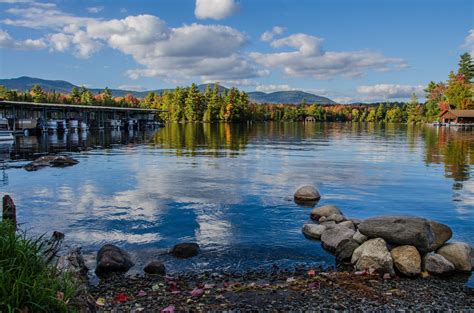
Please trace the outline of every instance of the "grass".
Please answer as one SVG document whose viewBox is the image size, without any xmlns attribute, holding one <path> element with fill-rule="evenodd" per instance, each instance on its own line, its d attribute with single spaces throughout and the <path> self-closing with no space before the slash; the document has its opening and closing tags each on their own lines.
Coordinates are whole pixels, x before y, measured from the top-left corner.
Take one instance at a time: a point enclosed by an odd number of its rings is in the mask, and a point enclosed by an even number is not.
<svg viewBox="0 0 474 313">
<path fill-rule="evenodd" d="M 43 237 L 32 239 L 27 237 L 25 233 L 16 232 L 14 227 L 9 221 L 0 221 L 0 312 L 68 312 L 68 307 L 67 302 L 74 295 L 76 288 L 74 280 L 68 275 L 61 275 L 53 265 L 47 263 L 42 256 L 46 243 Z"/>
</svg>

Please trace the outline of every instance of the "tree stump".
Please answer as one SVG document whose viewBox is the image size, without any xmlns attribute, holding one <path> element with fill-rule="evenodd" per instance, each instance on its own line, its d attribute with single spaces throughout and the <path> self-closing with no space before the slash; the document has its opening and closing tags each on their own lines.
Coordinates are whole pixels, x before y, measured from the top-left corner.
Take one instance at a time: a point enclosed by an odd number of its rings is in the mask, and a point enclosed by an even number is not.
<svg viewBox="0 0 474 313">
<path fill-rule="evenodd" d="M 3 217 L 2 215 L 3 220 L 10 220 L 16 228 L 17 223 L 16 216 L 16 207 L 13 200 L 9 195 L 5 195 L 3 198 Z"/>
</svg>

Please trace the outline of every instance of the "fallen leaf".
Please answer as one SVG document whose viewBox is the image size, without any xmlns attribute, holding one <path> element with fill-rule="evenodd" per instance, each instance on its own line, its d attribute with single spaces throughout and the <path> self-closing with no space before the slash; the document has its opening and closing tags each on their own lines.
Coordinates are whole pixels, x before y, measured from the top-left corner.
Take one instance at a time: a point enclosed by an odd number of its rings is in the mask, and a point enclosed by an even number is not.
<svg viewBox="0 0 474 313">
<path fill-rule="evenodd" d="M 315 270 L 312 269 L 308 271 L 307 274 L 309 277 L 314 277 L 316 274 Z"/>
<path fill-rule="evenodd" d="M 128 297 L 127 295 L 123 293 L 120 293 L 116 295 L 114 299 L 116 300 L 114 301 L 120 302 L 124 302 L 128 301 Z"/>
<path fill-rule="evenodd" d="M 174 313 L 175 311 L 175 307 L 174 305 L 170 305 L 160 311 L 162 313 Z"/>
<path fill-rule="evenodd" d="M 137 294 L 137 297 L 142 297 L 147 296 L 147 294 L 144 290 L 140 290 Z"/>
<path fill-rule="evenodd" d="M 191 291 L 191 296 L 194 297 L 201 297 L 203 295 L 204 291 L 203 289 L 196 288 Z"/>
<path fill-rule="evenodd" d="M 104 306 L 105 304 L 105 300 L 106 302 L 105 298 L 101 297 L 99 297 L 98 299 L 97 297 L 96 304 L 99 306 Z"/>
<path fill-rule="evenodd" d="M 160 289 L 160 285 L 158 284 L 156 284 L 152 286 L 152 290 L 154 291 L 158 291 Z"/>
<path fill-rule="evenodd" d="M 63 301 L 65 296 L 63 292 L 57 291 L 56 295 L 56 299 L 60 301 Z"/>
</svg>

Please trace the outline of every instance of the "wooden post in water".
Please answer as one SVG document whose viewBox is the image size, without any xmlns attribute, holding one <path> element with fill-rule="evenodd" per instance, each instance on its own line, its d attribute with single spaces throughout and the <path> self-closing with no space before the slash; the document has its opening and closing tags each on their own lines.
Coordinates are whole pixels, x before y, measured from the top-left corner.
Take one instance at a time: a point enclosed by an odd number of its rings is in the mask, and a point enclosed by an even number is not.
<svg viewBox="0 0 474 313">
<path fill-rule="evenodd" d="M 3 214 L 2 216 L 3 220 L 9 220 L 14 224 L 16 229 L 17 222 L 16 219 L 16 207 L 13 200 L 9 195 L 5 195 L 3 198 Z"/>
</svg>

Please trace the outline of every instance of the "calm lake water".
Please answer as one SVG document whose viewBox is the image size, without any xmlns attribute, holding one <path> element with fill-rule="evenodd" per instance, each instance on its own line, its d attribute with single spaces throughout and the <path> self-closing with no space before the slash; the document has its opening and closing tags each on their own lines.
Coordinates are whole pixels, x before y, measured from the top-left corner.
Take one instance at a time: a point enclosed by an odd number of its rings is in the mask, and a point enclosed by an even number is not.
<svg viewBox="0 0 474 313">
<path fill-rule="evenodd" d="M 7 162 L 0 179 L 0 194 L 10 194 L 16 201 L 19 221 L 31 232 L 42 233 L 57 230 L 65 233 L 69 244 L 78 244 L 91 255 L 106 243 L 114 243 L 132 252 L 138 261 L 137 270 L 151 258 L 163 259 L 171 272 L 193 269 L 222 269 L 241 270 L 272 265 L 291 266 L 299 264 L 334 265 L 334 258 L 322 249 L 318 242 L 308 240 L 301 234 L 301 227 L 309 218 L 310 208 L 298 206 L 291 199 L 298 186 L 308 184 L 317 186 L 323 195 L 320 204 L 337 204 L 348 217 L 365 218 L 378 215 L 409 214 L 437 220 L 452 227 L 455 239 L 474 244 L 474 132 L 400 125 L 261 123 L 250 125 L 171 124 L 155 132 L 143 133 L 108 132 L 38 137 L 17 137 L 14 146 L 2 146 L 2 156 Z M 80 164 L 67 168 L 46 168 L 32 173 L 16 167 L 46 151 L 67 153 L 79 160 Z M 204 253 L 190 260 L 175 260 L 165 255 L 166 249 L 182 241 L 197 241 Z"/>
</svg>

